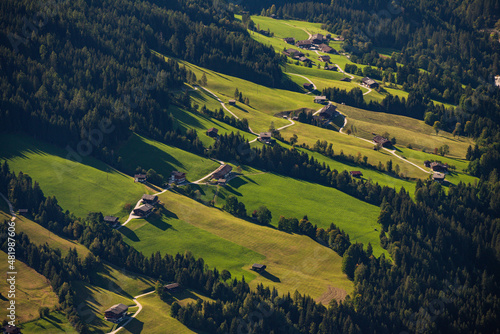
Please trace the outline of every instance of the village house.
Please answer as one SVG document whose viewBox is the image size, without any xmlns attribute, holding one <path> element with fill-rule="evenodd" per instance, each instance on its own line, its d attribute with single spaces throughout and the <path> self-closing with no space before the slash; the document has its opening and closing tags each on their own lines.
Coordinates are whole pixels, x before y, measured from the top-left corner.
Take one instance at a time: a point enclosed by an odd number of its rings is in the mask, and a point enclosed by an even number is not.
<svg viewBox="0 0 500 334">
<path fill-rule="evenodd" d="M 312 61 L 308 58 L 304 56 L 303 57 L 299 57 L 299 61 L 301 62 L 308 63 Z"/>
<path fill-rule="evenodd" d="M 338 113 L 336 109 L 338 108 L 334 105 L 330 103 L 322 108 L 321 110 L 320 108 L 319 114 L 320 118 L 325 119 L 323 120 L 328 120 L 332 118 Z"/>
<path fill-rule="evenodd" d="M 439 182 L 443 182 L 445 179 L 445 174 L 441 173 L 434 173 L 432 176 L 433 180 Z"/>
<path fill-rule="evenodd" d="M 363 176 L 362 172 L 358 171 L 351 171 L 349 172 L 352 177 L 354 177 L 359 178 Z"/>
<path fill-rule="evenodd" d="M 312 83 L 306 82 L 308 83 L 304 83 L 303 86 L 304 88 L 308 90 L 312 90 L 314 87 Z"/>
<path fill-rule="evenodd" d="M 340 79 L 340 81 L 349 82 L 351 82 L 351 78 L 347 77 L 342 77 L 344 78 Z"/>
<path fill-rule="evenodd" d="M 315 96 L 314 101 L 316 103 L 323 104 L 327 102 L 327 100 L 326 96 Z"/>
<path fill-rule="evenodd" d="M 325 37 L 321 34 L 313 34 L 311 38 L 312 43 L 317 44 L 321 44 L 325 41 Z"/>
<path fill-rule="evenodd" d="M 143 194 L 142 199 L 143 204 L 148 204 L 153 205 L 157 204 L 158 200 L 158 196 L 154 195 Z"/>
<path fill-rule="evenodd" d="M 106 320 L 112 322 L 117 323 L 121 321 L 126 315 L 128 311 L 128 306 L 121 303 L 114 305 L 105 311 L 104 315 Z"/>
<path fill-rule="evenodd" d="M 366 77 L 362 79 L 362 84 L 367 87 L 370 88 L 375 88 L 379 87 L 379 84 L 374 80 L 368 77 Z"/>
<path fill-rule="evenodd" d="M 171 174 L 171 182 L 178 184 L 182 183 L 186 181 L 186 173 L 181 172 L 177 171 L 173 171 Z"/>
<path fill-rule="evenodd" d="M 4 327 L 3 328 L 3 333 L 6 334 L 22 334 L 21 329 L 19 327 L 12 325 L 9 324 Z"/>
<path fill-rule="evenodd" d="M 283 53 L 287 56 L 294 58 L 296 57 L 298 58 L 305 55 L 300 51 L 293 49 L 290 48 L 290 49 L 285 50 Z"/>
<path fill-rule="evenodd" d="M 268 144 L 273 144 L 275 143 L 275 139 L 272 138 L 272 136 L 271 132 L 263 132 L 259 134 L 259 136 L 258 140 L 263 143 Z"/>
<path fill-rule="evenodd" d="M 430 168 L 431 161 L 427 160 L 424 161 L 424 166 Z"/>
<path fill-rule="evenodd" d="M 232 99 L 228 101 L 229 105 L 234 105 L 232 106 L 236 105 L 236 100 Z"/>
<path fill-rule="evenodd" d="M 318 46 L 318 47 L 322 52 L 327 53 L 335 53 L 335 50 L 331 47 L 323 43 Z"/>
<path fill-rule="evenodd" d="M 216 170 L 212 175 L 213 178 L 218 179 L 227 179 L 229 176 L 232 170 L 232 168 L 230 165 L 224 164 L 217 168 Z"/>
<path fill-rule="evenodd" d="M 392 145 L 391 141 L 386 138 L 378 135 L 374 137 L 373 140 L 375 143 L 381 145 L 383 147 L 390 147 Z"/>
<path fill-rule="evenodd" d="M 207 130 L 207 134 L 209 137 L 216 138 L 218 135 L 218 130 L 219 129 L 211 127 L 213 128 L 211 128 Z"/>
<path fill-rule="evenodd" d="M 323 67 L 325 68 L 323 69 L 333 71 L 337 71 L 337 67 L 333 65 L 328 65 Z"/>
<path fill-rule="evenodd" d="M 260 272 L 265 271 L 266 267 L 267 269 L 266 265 L 259 264 L 255 263 L 256 264 L 253 264 L 251 269 L 257 272 Z"/>
<path fill-rule="evenodd" d="M 170 284 L 164 285 L 164 291 L 166 292 L 173 293 L 178 291 L 181 290 L 181 285 L 178 283 L 172 283 Z"/>
<path fill-rule="evenodd" d="M 295 44 L 295 39 L 291 37 L 287 37 L 289 38 L 284 38 L 284 41 L 289 44 L 293 44 L 291 45 Z"/>
<path fill-rule="evenodd" d="M 114 216 L 105 216 L 103 221 L 112 227 L 117 227 L 115 226 L 119 225 L 119 218 Z"/>
<path fill-rule="evenodd" d="M 319 56 L 319 60 L 323 62 L 329 62 L 331 58 L 329 57 L 331 56 L 325 55 L 321 55 L 323 56 Z"/>
<path fill-rule="evenodd" d="M 133 210 L 134 215 L 142 217 L 146 217 L 150 215 L 153 210 L 154 208 L 155 207 L 149 204 L 144 204 Z"/>
<path fill-rule="evenodd" d="M 146 174 L 142 174 L 143 173 L 139 174 L 135 174 L 134 177 L 135 182 L 139 182 L 143 183 L 146 182 L 147 178 Z"/>
<path fill-rule="evenodd" d="M 308 49 L 312 46 L 312 42 L 309 40 L 301 40 L 296 43 L 296 47 L 297 46 L 300 48 L 304 49 Z"/>
<path fill-rule="evenodd" d="M 430 162 L 430 167 L 433 171 L 438 172 L 448 172 L 448 165 L 437 162 L 432 162 L 431 164 Z"/>
</svg>

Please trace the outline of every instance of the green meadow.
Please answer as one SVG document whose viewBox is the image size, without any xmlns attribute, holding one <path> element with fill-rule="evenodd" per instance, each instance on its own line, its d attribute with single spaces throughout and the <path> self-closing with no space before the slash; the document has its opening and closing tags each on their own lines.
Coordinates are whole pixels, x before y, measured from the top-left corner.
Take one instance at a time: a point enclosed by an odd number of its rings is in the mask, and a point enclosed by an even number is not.
<svg viewBox="0 0 500 334">
<path fill-rule="evenodd" d="M 148 254 L 157 251 L 173 253 L 189 250 L 196 256 L 202 256 L 210 267 L 217 266 L 218 270 L 229 269 L 234 277 L 243 275 L 253 288 L 259 283 L 276 288 L 282 293 L 298 291 L 309 294 L 314 298 L 320 298 L 331 285 L 349 294 L 352 290 L 352 283 L 341 271 L 342 258 L 330 249 L 319 244 L 306 236 L 290 234 L 279 231 L 272 227 L 264 227 L 235 217 L 219 209 L 208 207 L 198 202 L 170 191 L 159 196 L 166 209 L 160 217 L 143 220 L 134 220 L 118 230 L 124 235 L 125 241 L 139 250 Z M 264 275 L 257 274 L 249 269 L 255 262 L 266 264 L 269 272 Z"/>
<path fill-rule="evenodd" d="M 219 164 L 211 160 L 183 150 L 147 138 L 134 133 L 120 148 L 118 153 L 122 160 L 122 164 L 123 168 L 131 173 L 139 166 L 145 170 L 154 169 L 157 173 L 161 174 L 165 177 L 169 177 L 171 172 L 175 170 L 185 172 L 188 180 L 193 181 L 197 180 L 215 170 Z"/>
<path fill-rule="evenodd" d="M 217 267 L 220 271 L 221 268 L 229 270 L 233 276 L 241 278 L 244 275 L 250 279 L 256 276 L 244 269 L 251 266 L 252 263 L 262 260 L 264 256 L 232 242 L 178 219 L 176 214 L 167 209 L 158 217 L 151 216 L 146 219 L 134 219 L 125 226 L 121 227 L 118 231 L 123 235 L 125 242 L 147 255 L 152 254 L 159 250 L 163 254 L 172 254 L 190 252 L 196 257 L 202 257 L 207 264 L 211 267 Z"/>
<path fill-rule="evenodd" d="M 21 171 L 30 175 L 33 180 L 39 183 L 46 196 L 56 196 L 59 203 L 64 210 L 68 210 L 78 216 L 84 217 L 90 212 L 101 212 L 105 215 L 113 215 L 123 218 L 129 215 L 123 208 L 126 203 L 135 203 L 147 190 L 145 186 L 134 182 L 133 178 L 112 168 L 99 160 L 89 157 L 82 157 L 81 163 L 66 158 L 68 154 L 65 150 L 21 134 L 12 134 L 2 133 L 0 137 L 2 144 L 0 151 L 0 160 L 7 160 L 12 170 L 17 173 Z"/>
<path fill-rule="evenodd" d="M 269 208 L 273 215 L 272 224 L 276 227 L 280 216 L 300 218 L 306 215 L 314 226 L 326 228 L 333 222 L 350 235 L 351 241 L 361 242 L 366 245 L 370 242 L 377 257 L 385 251 L 380 246 L 379 235 L 380 227 L 377 221 L 380 211 L 379 207 L 364 202 L 335 189 L 270 173 L 245 176 L 234 179 L 224 188 L 220 188 L 216 205 L 221 206 L 229 196 L 234 195 L 245 204 L 248 213 L 263 205 Z"/>
</svg>

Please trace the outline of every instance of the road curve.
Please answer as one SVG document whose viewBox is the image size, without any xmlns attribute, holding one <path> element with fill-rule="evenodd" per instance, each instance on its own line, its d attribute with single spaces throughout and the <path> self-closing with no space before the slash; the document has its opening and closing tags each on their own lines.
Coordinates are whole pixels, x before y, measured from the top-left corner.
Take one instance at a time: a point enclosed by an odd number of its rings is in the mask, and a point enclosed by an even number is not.
<svg viewBox="0 0 500 334">
<path fill-rule="evenodd" d="M 134 208 L 129 215 L 128 219 L 122 224 L 115 229 L 119 229 L 123 226 L 124 226 L 133 219 L 142 218 L 142 217 L 134 215 L 133 212 L 133 211 L 141 205 L 142 197 L 136 204 Z M 152 195 L 160 195 L 167 191 L 169 189 L 163 189 L 162 191 L 154 194 Z"/>
<path fill-rule="evenodd" d="M 154 290 L 147 293 L 146 293 L 133 297 L 133 301 L 137 304 L 135 305 L 138 306 L 138 310 L 128 319 L 127 319 L 125 323 L 124 323 L 119 327 L 113 331 L 106 334 L 114 334 L 121 330 L 123 328 L 134 318 L 140 313 L 143 307 L 137 299 L 147 295 L 151 294 L 155 292 L 155 290 Z"/>
<path fill-rule="evenodd" d="M 288 74 L 298 76 L 303 78 L 313 85 L 313 88 L 316 89 L 317 89 L 316 85 L 308 78 L 302 75 L 294 73 L 286 72 Z M 305 93 L 307 94 L 311 93 L 309 92 Z"/>
</svg>

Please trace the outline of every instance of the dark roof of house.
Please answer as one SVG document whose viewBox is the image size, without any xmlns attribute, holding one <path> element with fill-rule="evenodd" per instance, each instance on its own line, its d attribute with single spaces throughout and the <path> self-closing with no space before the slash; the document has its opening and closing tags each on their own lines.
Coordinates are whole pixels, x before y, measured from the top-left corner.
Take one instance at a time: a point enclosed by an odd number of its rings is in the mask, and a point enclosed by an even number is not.
<svg viewBox="0 0 500 334">
<path fill-rule="evenodd" d="M 223 175 L 228 173 L 232 171 L 232 167 L 230 165 L 224 164 L 220 166 L 219 166 L 213 174 L 223 174 Z"/>
<path fill-rule="evenodd" d="M 311 39 L 315 40 L 316 39 L 323 40 L 324 38 L 325 37 L 321 34 L 315 34 L 313 35 L 312 35 Z"/>
<path fill-rule="evenodd" d="M 309 87 L 313 86 L 313 84 L 308 82 L 306 83 L 304 83 L 303 86 L 305 87 Z"/>
<path fill-rule="evenodd" d="M 207 132 L 211 132 L 218 133 L 218 129 L 213 127 L 209 129 L 208 128 Z"/>
<path fill-rule="evenodd" d="M 388 142 L 390 141 L 388 139 L 381 136 L 376 135 L 373 139 L 374 142 L 382 145 Z"/>
<path fill-rule="evenodd" d="M 430 166 L 431 168 L 435 167 L 448 168 L 448 165 L 437 162 L 432 162 L 431 164 L 430 162 Z"/>
<path fill-rule="evenodd" d="M 323 43 L 324 44 L 320 44 L 319 47 L 323 52 L 329 52 L 334 49 L 329 46 Z"/>
<path fill-rule="evenodd" d="M 236 100 L 232 99 L 231 99 L 227 102 L 232 103 L 236 103 Z"/>
<path fill-rule="evenodd" d="M 113 216 L 105 216 L 104 219 L 105 222 L 118 222 L 118 219 L 120 218 Z"/>
<path fill-rule="evenodd" d="M 135 174 L 134 177 L 137 178 L 146 178 L 146 174 L 141 174 L 143 173 L 139 174 Z"/>
<path fill-rule="evenodd" d="M 441 173 L 434 173 L 432 176 L 434 180 L 444 180 L 445 178 L 445 174 Z"/>
<path fill-rule="evenodd" d="M 300 40 L 302 41 L 298 41 L 297 44 L 298 45 L 310 45 L 313 43 L 309 40 Z"/>
<path fill-rule="evenodd" d="M 298 50 L 290 48 L 291 49 L 286 49 L 288 50 L 284 51 L 290 54 L 302 54 L 302 52 L 298 51 Z"/>
<path fill-rule="evenodd" d="M 329 117 L 333 116 L 336 112 L 337 107 L 331 103 L 327 105 L 320 109 L 320 115 L 323 114 L 323 115 L 325 114 L 329 116 Z"/>
<path fill-rule="evenodd" d="M 186 173 L 181 172 L 177 171 L 172 171 L 171 175 L 175 177 L 185 177 Z"/>
<path fill-rule="evenodd" d="M 331 57 L 327 55 L 322 55 L 318 57 L 323 60 L 325 59 L 330 60 Z"/>
<path fill-rule="evenodd" d="M 167 289 L 169 289 L 167 290 L 174 289 L 181 287 L 182 286 L 178 283 L 170 283 L 172 284 L 168 284 L 163 287 Z"/>
<path fill-rule="evenodd" d="M 303 56 L 298 59 L 302 62 L 310 61 L 307 57 Z"/>
<path fill-rule="evenodd" d="M 288 42 L 292 42 L 296 40 L 292 37 L 288 37 L 283 39 L 285 40 L 283 41 Z"/>
<path fill-rule="evenodd" d="M 342 77 L 344 78 L 340 79 L 340 81 L 350 82 L 351 80 L 351 79 L 347 77 Z"/>
<path fill-rule="evenodd" d="M 321 100 L 326 101 L 326 99 L 327 101 L 326 96 L 316 96 L 315 95 L 314 100 Z"/>
<path fill-rule="evenodd" d="M 376 84 L 378 83 L 374 80 L 368 77 L 366 77 L 362 79 L 362 82 L 367 85 L 371 85 Z"/>
<path fill-rule="evenodd" d="M 147 212 L 153 209 L 153 206 L 149 204 L 145 204 L 133 210 L 143 211 L 141 212 Z"/>
<path fill-rule="evenodd" d="M 259 134 L 259 138 L 271 138 L 272 135 L 271 132 L 263 132 Z"/>
<path fill-rule="evenodd" d="M 105 311 L 105 313 L 109 313 L 120 314 L 127 311 L 128 310 L 128 306 L 121 303 L 114 305 Z"/>
<path fill-rule="evenodd" d="M 157 196 L 156 195 L 152 195 L 144 194 L 142 197 L 143 200 L 152 201 L 157 200 Z"/>
<path fill-rule="evenodd" d="M 9 325 L 7 325 L 3 328 L 5 333 L 10 333 L 8 334 L 13 333 L 20 333 L 20 329 L 19 327 L 8 324 Z"/>
<path fill-rule="evenodd" d="M 261 269 L 266 268 L 266 265 L 258 264 L 256 263 L 252 265 L 252 268 Z"/>
<path fill-rule="evenodd" d="M 350 175 L 355 176 L 361 176 L 362 174 L 362 172 L 360 171 L 350 171 L 350 173 L 349 171 Z"/>
<path fill-rule="evenodd" d="M 336 66 L 332 65 L 328 65 L 323 68 L 326 70 L 336 70 Z"/>
</svg>

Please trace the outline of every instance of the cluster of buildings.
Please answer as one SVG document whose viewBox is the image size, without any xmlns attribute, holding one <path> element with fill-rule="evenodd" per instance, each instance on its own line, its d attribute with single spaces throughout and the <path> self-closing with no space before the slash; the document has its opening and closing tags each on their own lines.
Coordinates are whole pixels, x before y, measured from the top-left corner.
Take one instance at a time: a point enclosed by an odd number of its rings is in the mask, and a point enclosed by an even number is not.
<svg viewBox="0 0 500 334">
<path fill-rule="evenodd" d="M 306 40 L 295 41 L 293 37 L 284 38 L 284 41 L 289 44 L 294 45 L 301 49 L 306 50 L 315 50 L 327 53 L 333 54 L 337 54 L 336 50 L 328 45 L 328 41 L 332 38 L 330 34 L 324 36 L 321 34 L 314 34 L 310 39 Z M 306 57 L 304 52 L 291 48 L 284 51 L 283 53 L 287 56 L 304 63 L 311 62 L 313 61 Z M 327 63 L 330 61 L 330 56 L 326 55 L 319 56 L 319 61 Z M 329 67 L 324 69 L 331 70 L 336 70 L 336 67 Z"/>
<path fill-rule="evenodd" d="M 432 180 L 440 182 L 444 182 L 446 173 L 448 172 L 449 166 L 445 164 L 438 162 L 432 162 L 427 160 L 425 161 L 424 162 L 424 166 L 429 168 L 434 172 L 432 176 Z"/>
<path fill-rule="evenodd" d="M 231 166 L 227 164 L 224 164 L 220 166 L 212 173 L 211 178 L 217 180 L 217 184 L 221 185 L 225 185 L 230 177 L 232 172 L 232 166 Z"/>
</svg>

